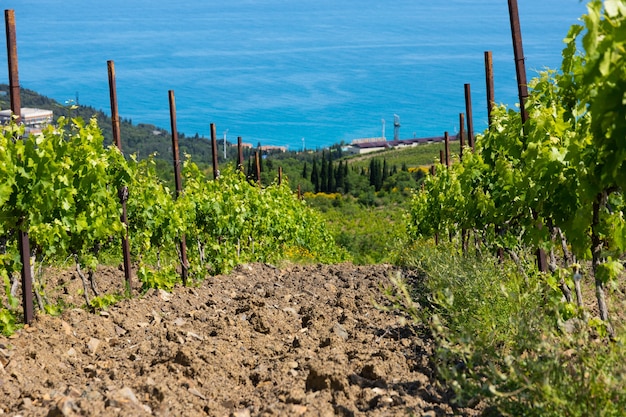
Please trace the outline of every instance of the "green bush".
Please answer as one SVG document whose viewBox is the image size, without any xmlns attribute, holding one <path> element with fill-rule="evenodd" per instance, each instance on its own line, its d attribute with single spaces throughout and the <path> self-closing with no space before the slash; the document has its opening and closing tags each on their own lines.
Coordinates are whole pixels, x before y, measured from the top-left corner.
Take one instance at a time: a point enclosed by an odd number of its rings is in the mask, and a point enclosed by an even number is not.
<svg viewBox="0 0 626 417">
<path fill-rule="evenodd" d="M 530 416 L 622 416 L 626 407 L 626 351 L 624 347 L 625 335 L 622 327 L 616 326 L 616 340 L 609 340 L 602 336 L 602 322 L 576 309 L 572 318 L 572 307 L 561 300 L 561 294 L 550 285 L 547 276 L 531 273 L 521 274 L 518 266 L 487 256 L 475 257 L 461 256 L 455 248 L 442 245 L 438 247 L 421 243 L 402 253 L 398 260 L 401 265 L 418 269 L 423 280 L 409 287 L 406 282 L 398 281 L 385 292 L 399 310 L 406 312 L 416 321 L 430 328 L 436 344 L 436 362 L 439 377 L 455 392 L 457 402 L 463 406 L 480 400 L 503 415 Z"/>
</svg>

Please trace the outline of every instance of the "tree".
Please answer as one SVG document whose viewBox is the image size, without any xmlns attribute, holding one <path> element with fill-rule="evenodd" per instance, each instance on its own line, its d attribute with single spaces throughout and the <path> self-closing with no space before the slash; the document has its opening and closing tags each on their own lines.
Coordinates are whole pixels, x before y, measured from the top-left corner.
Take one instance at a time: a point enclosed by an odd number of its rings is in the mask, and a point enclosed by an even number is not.
<svg viewBox="0 0 626 417">
<path fill-rule="evenodd" d="M 376 191 L 380 191 L 382 187 L 383 179 L 383 168 L 379 160 L 374 158 L 370 161 L 369 176 L 370 181 L 370 185 L 374 186 Z"/>
<path fill-rule="evenodd" d="M 328 192 L 328 180 L 327 175 L 328 173 L 325 153 L 323 151 L 322 156 L 322 158 L 320 174 L 320 191 L 323 192 Z"/>
<path fill-rule="evenodd" d="M 342 162 L 340 161 L 335 171 L 335 187 L 336 191 L 340 191 L 345 192 L 345 183 L 344 168 Z"/>
<path fill-rule="evenodd" d="M 327 180 L 328 182 L 327 187 L 327 191 L 328 193 L 332 193 L 336 192 L 336 183 L 334 173 L 333 164 L 331 158 L 329 154 L 329 160 L 327 166 Z"/>
<path fill-rule="evenodd" d="M 301 177 L 305 179 L 309 177 L 308 176 L 307 164 L 305 160 L 304 164 Z"/>
<path fill-rule="evenodd" d="M 383 160 L 382 177 L 382 181 L 384 184 L 384 182 L 389 176 L 389 171 L 386 159 Z"/>
<path fill-rule="evenodd" d="M 313 164 L 311 172 L 311 176 L 310 180 L 314 187 L 315 193 L 319 193 L 321 191 L 320 188 L 320 178 L 317 163 L 317 159 L 313 159 Z"/>
</svg>

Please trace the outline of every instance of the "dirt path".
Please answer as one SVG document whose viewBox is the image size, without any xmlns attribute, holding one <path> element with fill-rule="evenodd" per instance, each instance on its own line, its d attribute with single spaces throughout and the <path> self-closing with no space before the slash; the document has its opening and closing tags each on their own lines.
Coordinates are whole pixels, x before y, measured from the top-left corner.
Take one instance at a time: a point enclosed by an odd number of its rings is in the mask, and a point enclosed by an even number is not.
<svg viewBox="0 0 626 417">
<path fill-rule="evenodd" d="M 129 416 L 136 415 L 179 416 L 402 416 L 477 415 L 475 411 L 453 409 L 433 385 L 429 363 L 430 344 L 408 327 L 399 325 L 398 317 L 375 308 L 372 301 L 383 302 L 378 285 L 387 281 L 394 268 L 387 266 L 292 266 L 282 270 L 265 265 L 242 265 L 229 275 L 210 278 L 197 288 L 178 288 L 171 294 L 152 290 L 143 296 L 123 301 L 96 316 L 78 308 L 66 310 L 60 317 L 39 315 L 33 326 L 22 330 L 10 338 L 0 337 L 0 415 L 47 416 Z M 82 302 L 76 291 L 81 286 L 71 272 L 58 274 L 60 294 L 50 294 L 53 299 L 60 296 L 66 303 L 78 305 Z M 123 279 L 120 271 L 108 269 L 100 273 L 99 284 L 104 288 Z"/>
</svg>

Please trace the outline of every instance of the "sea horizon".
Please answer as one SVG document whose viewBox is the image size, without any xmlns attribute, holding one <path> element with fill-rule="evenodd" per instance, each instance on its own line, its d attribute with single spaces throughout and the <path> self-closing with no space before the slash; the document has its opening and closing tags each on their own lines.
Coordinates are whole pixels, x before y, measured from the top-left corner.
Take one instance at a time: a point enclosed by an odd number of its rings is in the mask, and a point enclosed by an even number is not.
<svg viewBox="0 0 626 417">
<path fill-rule="evenodd" d="M 110 1 L 104 4 L 78 1 L 23 0 L 7 2 L 6 6 L 15 10 L 21 86 L 65 103 L 77 102 L 110 113 L 107 71 L 107 60 L 115 61 L 120 116 L 136 123 L 150 124 L 170 130 L 168 90 L 175 91 L 178 131 L 188 136 L 210 136 L 210 123 L 215 123 L 218 136 L 235 143 L 238 135 L 249 143 L 287 147 L 291 150 L 319 148 L 360 138 L 379 137 L 394 138 L 394 114 L 400 117 L 400 139 L 458 133 L 458 114 L 465 111 L 464 84 L 471 84 L 475 132 L 481 132 L 486 126 L 484 51 L 492 51 L 496 102 L 514 107 L 518 101 L 507 1 L 499 0 L 452 0 L 436 4 L 397 0 L 382 4 L 374 1 L 286 0 L 234 0 L 226 4 L 196 0 L 185 0 L 175 6 L 162 0 Z M 577 0 L 520 0 L 519 7 L 528 78 L 547 68 L 558 69 L 567 29 L 585 12 L 585 5 Z M 9 82 L 5 65 L 2 75 Z"/>
</svg>

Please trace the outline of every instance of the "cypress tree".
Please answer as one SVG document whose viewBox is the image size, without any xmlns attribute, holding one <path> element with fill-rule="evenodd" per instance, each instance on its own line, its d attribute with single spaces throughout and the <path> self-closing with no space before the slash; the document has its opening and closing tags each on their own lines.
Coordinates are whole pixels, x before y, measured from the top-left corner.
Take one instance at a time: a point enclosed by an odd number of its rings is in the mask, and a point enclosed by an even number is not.
<svg viewBox="0 0 626 417">
<path fill-rule="evenodd" d="M 370 185 L 375 186 L 375 191 L 379 191 L 382 189 L 383 177 L 383 167 L 380 162 L 380 161 L 376 159 L 372 159 L 370 163 Z"/>
<path fill-rule="evenodd" d="M 369 184 L 373 186 L 375 186 L 377 181 L 377 163 L 376 159 L 372 159 L 370 160 L 369 169 Z"/>
<path fill-rule="evenodd" d="M 307 162 L 305 160 L 302 173 L 301 177 L 305 179 L 308 178 Z"/>
<path fill-rule="evenodd" d="M 328 182 L 327 187 L 328 193 L 332 193 L 336 192 L 336 182 L 334 176 L 334 172 L 332 160 L 329 154 L 329 160 L 327 166 L 327 180 Z"/>
<path fill-rule="evenodd" d="M 335 171 L 335 186 L 337 192 L 341 189 L 344 193 L 345 184 L 344 169 L 342 162 L 340 161 L 338 166 Z"/>
<path fill-rule="evenodd" d="M 322 154 L 322 158 L 320 174 L 320 191 L 323 192 L 328 192 L 328 182 L 327 173 L 328 175 L 327 168 L 326 157 L 324 151 Z"/>
<path fill-rule="evenodd" d="M 389 176 L 389 171 L 386 159 L 383 160 L 382 178 L 382 182 L 384 182 Z"/>
<path fill-rule="evenodd" d="M 314 187 L 315 193 L 319 193 L 320 191 L 320 182 L 319 173 L 317 165 L 317 160 L 315 159 L 314 158 L 311 173 L 311 181 Z"/>
</svg>

